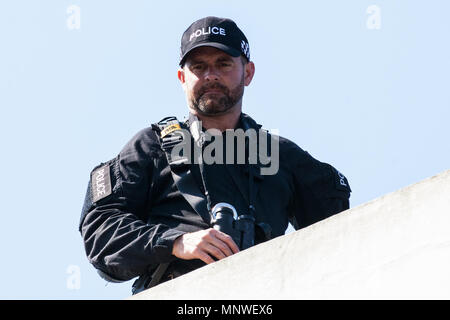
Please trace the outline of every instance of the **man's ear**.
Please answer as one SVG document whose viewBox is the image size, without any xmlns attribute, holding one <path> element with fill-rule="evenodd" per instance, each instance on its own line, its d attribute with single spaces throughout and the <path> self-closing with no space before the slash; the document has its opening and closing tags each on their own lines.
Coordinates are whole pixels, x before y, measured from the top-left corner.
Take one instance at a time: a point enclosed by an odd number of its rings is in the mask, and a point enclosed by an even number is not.
<svg viewBox="0 0 450 320">
<path fill-rule="evenodd" d="M 185 74 L 183 68 L 179 68 L 177 73 L 179 81 L 180 81 L 182 85 L 185 83 Z"/>
<path fill-rule="evenodd" d="M 246 63 L 244 67 L 245 68 L 244 72 L 244 82 L 245 86 L 248 86 L 251 82 L 255 72 L 255 66 L 253 62 L 251 61 L 247 63 Z"/>
</svg>

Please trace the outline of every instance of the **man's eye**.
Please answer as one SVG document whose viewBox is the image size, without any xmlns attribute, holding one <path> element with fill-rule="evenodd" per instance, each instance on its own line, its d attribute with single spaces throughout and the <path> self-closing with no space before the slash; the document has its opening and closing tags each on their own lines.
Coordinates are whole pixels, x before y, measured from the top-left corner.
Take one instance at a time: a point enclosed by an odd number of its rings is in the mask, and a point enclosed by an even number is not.
<svg viewBox="0 0 450 320">
<path fill-rule="evenodd" d="M 200 64 L 197 64 L 190 67 L 192 68 L 190 69 L 195 70 L 200 70 L 204 67 Z"/>
</svg>

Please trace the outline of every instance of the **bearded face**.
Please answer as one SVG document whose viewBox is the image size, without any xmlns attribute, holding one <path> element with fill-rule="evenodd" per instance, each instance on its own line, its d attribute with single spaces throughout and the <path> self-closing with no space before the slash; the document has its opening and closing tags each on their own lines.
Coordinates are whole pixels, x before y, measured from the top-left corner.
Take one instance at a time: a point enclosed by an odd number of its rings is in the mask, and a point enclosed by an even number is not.
<svg viewBox="0 0 450 320">
<path fill-rule="evenodd" d="M 184 66 L 179 71 L 178 76 L 183 86 L 190 109 L 196 113 L 207 116 L 223 115 L 234 110 L 233 108 L 241 108 L 243 95 L 244 91 L 244 87 L 250 83 L 253 72 L 253 64 L 244 60 L 242 57 L 234 57 L 216 48 L 206 46 L 194 49 L 187 58 Z"/>
<path fill-rule="evenodd" d="M 237 86 L 233 88 L 230 88 L 218 82 L 208 83 L 204 85 L 194 92 L 189 102 L 190 107 L 200 113 L 206 115 L 216 115 L 225 113 L 242 100 L 244 89 L 244 74 L 242 74 L 241 80 Z"/>
</svg>

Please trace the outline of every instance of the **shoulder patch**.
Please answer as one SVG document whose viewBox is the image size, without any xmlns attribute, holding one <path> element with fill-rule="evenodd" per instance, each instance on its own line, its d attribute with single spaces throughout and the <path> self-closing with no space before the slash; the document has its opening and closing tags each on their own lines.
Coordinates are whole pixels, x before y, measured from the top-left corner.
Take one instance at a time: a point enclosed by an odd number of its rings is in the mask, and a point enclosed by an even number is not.
<svg viewBox="0 0 450 320">
<path fill-rule="evenodd" d="M 91 174 L 91 189 L 93 202 L 97 202 L 97 201 L 106 197 L 112 193 L 111 183 L 110 170 L 109 163 L 94 170 Z"/>
<path fill-rule="evenodd" d="M 344 191 L 351 192 L 351 189 L 347 179 L 343 174 L 336 169 L 334 169 L 335 175 L 336 184 L 336 188 Z"/>
<path fill-rule="evenodd" d="M 181 128 L 179 123 L 173 123 L 164 128 L 161 132 L 161 138 L 162 138 L 171 133 L 177 130 L 181 130 Z"/>
</svg>

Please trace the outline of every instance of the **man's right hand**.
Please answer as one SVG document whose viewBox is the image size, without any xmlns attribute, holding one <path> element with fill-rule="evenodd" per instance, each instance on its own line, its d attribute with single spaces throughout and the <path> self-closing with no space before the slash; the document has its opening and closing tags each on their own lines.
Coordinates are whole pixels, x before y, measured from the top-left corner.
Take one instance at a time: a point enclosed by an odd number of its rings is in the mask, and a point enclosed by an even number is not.
<svg viewBox="0 0 450 320">
<path fill-rule="evenodd" d="M 235 253 L 239 252 L 239 248 L 230 236 L 212 228 L 185 234 L 176 239 L 173 246 L 172 254 L 178 258 L 186 260 L 199 259 L 208 264 L 209 264 L 215 261 L 213 257 L 219 260 L 229 256 Z"/>
</svg>

